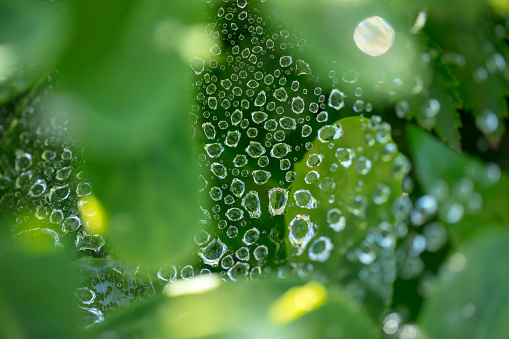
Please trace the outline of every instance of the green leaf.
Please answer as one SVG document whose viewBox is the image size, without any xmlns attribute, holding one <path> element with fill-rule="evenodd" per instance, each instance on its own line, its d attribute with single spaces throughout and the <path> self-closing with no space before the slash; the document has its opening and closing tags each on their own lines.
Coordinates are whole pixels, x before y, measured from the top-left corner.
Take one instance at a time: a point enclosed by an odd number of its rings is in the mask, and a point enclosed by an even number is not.
<svg viewBox="0 0 509 339">
<path fill-rule="evenodd" d="M 499 32 L 504 24 L 505 19 L 495 17 L 486 1 L 467 1 L 463 2 L 451 1 L 444 7 L 442 3 L 433 1 L 429 10 L 427 24 L 423 29 L 433 43 L 439 46 L 444 52 L 444 61 L 459 82 L 458 91 L 466 110 L 475 116 L 477 126 L 495 147 L 500 141 L 505 131 L 505 125 L 503 121 L 509 114 L 506 97 L 509 90 L 509 83 L 505 74 L 506 70 L 506 61 L 509 56 L 509 48 L 505 40 L 505 36 Z M 456 20 L 450 20 L 451 13 L 455 14 Z M 461 3 L 462 11 L 457 11 L 457 6 Z"/>
<path fill-rule="evenodd" d="M 157 337 L 180 338 L 190 337 L 217 338 L 258 338 L 263 336 L 278 338 L 317 338 L 321 337 L 340 338 L 378 338 L 376 326 L 361 307 L 353 302 L 345 293 L 335 288 L 328 288 L 315 282 L 305 284 L 289 281 L 273 279 L 257 282 L 240 282 L 217 287 L 217 283 L 221 281 L 216 275 L 196 277 L 188 281 L 179 281 L 167 286 L 167 294 L 182 292 L 187 286 L 194 286 L 195 291 L 188 295 L 173 296 L 169 299 L 157 298 L 119 316 L 97 329 L 99 334 L 113 330 L 123 338 L 140 336 L 145 337 Z"/>
<path fill-rule="evenodd" d="M 430 97 L 436 99 L 440 104 L 440 109 L 436 117 L 434 128 L 438 135 L 454 149 L 461 149 L 459 128 L 461 127 L 461 121 L 458 110 L 461 108 L 461 102 L 457 91 L 458 81 L 451 72 L 449 68 L 445 65 L 442 56 L 435 59 L 433 70 L 433 82 L 430 88 Z"/>
<path fill-rule="evenodd" d="M 86 163 L 85 176 L 90 177 L 95 196 L 104 209 L 103 225 L 97 231 L 107 235 L 117 256 L 133 263 L 156 267 L 169 262 L 178 264 L 190 253 L 194 235 L 198 229 L 197 170 L 191 156 L 193 149 L 188 119 L 187 65 L 182 61 L 191 53 L 200 53 L 202 35 L 194 33 L 196 29 L 185 25 L 200 8 L 194 0 L 185 4 L 160 1 L 113 1 L 106 3 L 98 1 L 78 1 L 71 4 L 70 11 L 74 25 L 72 40 L 58 65 L 62 86 L 49 108 L 55 112 L 69 112 L 73 132 L 85 148 L 83 155 Z"/>
<path fill-rule="evenodd" d="M 506 207 L 509 203 L 507 192 L 509 188 L 509 177 L 504 173 L 500 173 L 498 166 L 491 164 L 485 165 L 473 157 L 455 152 L 428 133 L 414 127 L 408 130 L 408 139 L 417 177 L 425 193 L 430 194 L 439 202 L 438 217 L 448 228 L 453 241 L 457 243 L 472 236 L 488 227 L 495 226 L 505 228 L 509 220 L 509 213 Z"/>
<path fill-rule="evenodd" d="M 64 14 L 60 4 L 45 2 L 28 1 L 18 2 L 4 0 L 0 2 L 0 105 L 32 87 L 38 79 L 52 68 L 52 63 L 61 50 L 67 36 L 68 29 Z"/>
<path fill-rule="evenodd" d="M 305 272 L 310 265 L 320 272 L 324 272 L 329 278 L 360 289 L 359 295 L 366 297 L 366 288 L 370 295 L 369 302 L 373 312 L 377 314 L 390 303 L 392 296 L 392 284 L 395 278 L 396 263 L 394 251 L 399 233 L 404 225 L 399 224 L 405 217 L 393 212 L 393 207 L 409 201 L 403 196 L 401 187 L 402 179 L 410 169 L 408 160 L 398 152 L 397 146 L 392 142 L 390 125 L 381 122 L 375 115 L 371 120 L 365 118 L 353 117 L 342 119 L 335 124 L 323 127 L 318 133 L 318 138 L 302 160 L 294 166 L 298 179 L 294 182 L 290 194 L 293 204 L 288 208 L 285 219 L 288 226 L 286 239 L 289 251 L 290 261 Z M 381 268 L 376 273 L 375 267 Z"/>
<path fill-rule="evenodd" d="M 442 266 L 439 278 L 434 287 L 435 291 L 425 303 L 419 321 L 422 330 L 428 338 L 507 338 L 509 334 L 509 324 L 505 320 L 509 314 L 509 296 L 507 289 L 509 282 L 509 272 L 500 263 L 509 256 L 509 236 L 505 233 L 494 233 L 483 235 L 473 241 L 466 243 Z"/>
<path fill-rule="evenodd" d="M 14 249 L 3 244 L 0 254 L 0 312 L 0 337 L 5 338 L 77 338 L 79 334 L 78 311 L 74 294 L 76 285 L 76 279 L 69 261 L 65 256 L 60 253 L 37 255 L 28 253 L 24 250 Z"/>
</svg>

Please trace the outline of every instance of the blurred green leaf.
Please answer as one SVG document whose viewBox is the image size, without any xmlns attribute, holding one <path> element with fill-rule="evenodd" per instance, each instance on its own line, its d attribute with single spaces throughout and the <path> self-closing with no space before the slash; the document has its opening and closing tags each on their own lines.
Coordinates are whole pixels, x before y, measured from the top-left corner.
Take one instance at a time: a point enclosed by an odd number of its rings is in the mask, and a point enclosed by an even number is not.
<svg viewBox="0 0 509 339">
<path fill-rule="evenodd" d="M 442 50 L 445 63 L 459 81 L 458 91 L 467 111 L 471 112 L 477 121 L 477 126 L 486 136 L 493 145 L 497 145 L 504 134 L 505 128 L 503 121 L 509 114 L 506 97 L 509 92 L 509 83 L 506 73 L 506 61 L 509 56 L 509 47 L 505 39 L 504 21 L 494 16 L 487 1 L 451 1 L 446 4 L 440 1 L 426 1 L 428 8 L 427 23 L 423 29 L 433 43 L 439 46 Z M 488 118 L 492 119 L 487 123 L 482 121 Z M 461 6 L 462 10 L 458 12 L 457 7 Z"/>
<path fill-rule="evenodd" d="M 362 308 L 355 304 L 342 292 L 335 288 L 327 289 L 315 281 L 298 287 L 295 282 L 271 279 L 263 282 L 241 282 L 225 285 L 208 292 L 204 289 L 201 293 L 173 297 L 169 299 L 157 298 L 119 316 L 97 329 L 99 333 L 114 331 L 122 338 L 149 337 L 182 338 L 258 338 L 262 337 L 273 338 L 378 338 L 376 327 Z M 202 276 L 186 281 L 179 281 L 168 286 L 169 290 L 178 291 L 187 286 L 206 288 L 209 283 L 219 280 L 218 276 L 206 277 Z M 277 322 L 278 317 L 288 318 L 288 322 Z"/>
<path fill-rule="evenodd" d="M 426 302 L 419 320 L 419 324 L 426 337 L 433 338 L 494 338 L 507 338 L 509 334 L 509 324 L 505 320 L 509 314 L 509 296 L 507 289 L 509 282 L 509 273 L 501 263 L 509 256 L 509 236 L 505 233 L 496 233 L 492 234 L 485 234 L 463 246 L 442 266 L 438 280 L 434 286 L 436 290 Z"/>
<path fill-rule="evenodd" d="M 62 253 L 49 253 L 41 255 L 31 254 L 24 250 L 14 249 L 9 246 L 3 246 L 0 252 L 0 310 L 0 338 L 75 338 L 79 336 L 78 310 L 74 294 L 76 285 L 76 280 L 73 269 L 68 260 Z"/>
<path fill-rule="evenodd" d="M 392 284 L 395 278 L 396 264 L 394 250 L 398 236 L 397 226 L 398 218 L 391 208 L 395 202 L 403 199 L 401 187 L 402 178 L 410 169 L 408 161 L 399 153 L 396 145 L 392 142 L 390 125 L 381 122 L 375 116 L 372 120 L 356 117 L 340 119 L 336 124 L 324 127 L 318 131 L 318 138 L 301 162 L 294 165 L 298 178 L 293 184 L 290 194 L 294 203 L 285 214 L 285 219 L 288 226 L 286 240 L 289 251 L 290 261 L 305 271 L 309 264 L 322 271 L 332 280 L 354 285 L 359 284 L 364 285 L 372 296 L 366 298 L 372 312 L 378 315 L 384 307 L 390 304 L 392 296 Z M 367 276 L 363 279 L 357 280 L 362 270 Z M 376 272 L 371 270 L 373 262 L 380 269 Z M 338 138 L 334 138 L 334 133 L 345 133 Z M 320 138 L 328 140 L 324 143 Z"/>
<path fill-rule="evenodd" d="M 60 52 L 67 37 L 67 22 L 61 4 L 38 1 L 17 1 L 1 0 L 0 5 L 0 104 L 5 103 L 20 93 L 29 89 L 44 74 L 51 70 L 53 60 Z"/>
<path fill-rule="evenodd" d="M 105 3 L 98 1 L 76 1 L 71 6 L 73 29 L 72 40 L 58 65 L 62 87 L 61 94 L 71 116 L 75 131 L 96 159 L 128 158 L 134 154 L 145 152 L 167 135 L 169 126 L 178 123 L 177 117 L 188 109 L 186 85 L 189 80 L 186 76 L 187 67 L 183 59 L 189 57 L 188 53 L 201 52 L 200 35 L 188 36 L 190 28 L 184 25 L 190 15 L 178 16 L 183 5 L 171 2 L 154 0 L 150 1 L 112 1 Z M 200 7 L 195 1 L 186 3 L 189 12 L 199 13 Z M 197 44 L 193 49 L 186 45 L 186 38 Z M 92 132 L 95 138 L 88 138 Z"/>
<path fill-rule="evenodd" d="M 363 99 L 373 102 L 378 101 L 383 102 L 381 93 L 390 92 L 389 87 L 396 86 L 399 91 L 409 94 L 417 77 L 427 77 L 428 70 L 422 67 L 420 58 L 423 48 L 422 37 L 409 33 L 413 23 L 408 18 L 408 12 L 417 14 L 418 10 L 413 4 L 405 2 L 393 2 L 372 0 L 356 1 L 333 1 L 327 0 L 311 1 L 301 0 L 289 1 L 279 0 L 276 5 L 281 9 L 277 13 L 285 20 L 296 26 L 303 33 L 308 45 L 313 47 L 304 49 L 303 53 L 317 70 L 319 74 L 328 74 L 329 70 L 334 70 L 339 78 L 353 70 L 361 73 L 357 85 L 364 89 Z M 357 27 L 363 20 L 374 16 L 380 17 L 390 24 L 395 33 L 393 45 L 385 54 L 373 57 L 361 51 L 354 40 L 354 33 Z M 395 79 L 399 79 L 396 84 L 391 82 Z"/>
<path fill-rule="evenodd" d="M 156 267 L 168 262 L 177 263 L 190 253 L 193 235 L 198 231 L 197 174 L 195 165 L 189 155 L 193 152 L 187 112 L 189 108 L 186 71 L 189 67 L 182 61 L 192 53 L 201 53 L 201 36 L 185 23 L 194 23 L 200 10 L 199 1 L 181 2 L 155 1 L 111 1 L 107 3 L 99 1 L 76 1 L 71 4 L 70 13 L 74 28 L 71 43 L 58 64 L 62 88 L 57 94 L 50 109 L 56 112 L 69 112 L 72 129 L 85 147 L 86 175 L 90 177 L 96 198 L 104 206 L 105 212 L 103 232 L 107 234 L 118 256 L 133 263 L 140 263 L 150 267 Z"/>
<path fill-rule="evenodd" d="M 440 220 L 444 222 L 448 228 L 453 240 L 458 242 L 470 237 L 490 226 L 505 227 L 509 221 L 509 212 L 506 207 L 509 203 L 507 192 L 509 188 L 509 177 L 493 164 L 487 165 L 468 155 L 455 152 L 430 134 L 413 127 L 408 130 L 408 139 L 417 177 L 425 192 L 435 197 L 439 204 L 438 215 Z"/>
</svg>

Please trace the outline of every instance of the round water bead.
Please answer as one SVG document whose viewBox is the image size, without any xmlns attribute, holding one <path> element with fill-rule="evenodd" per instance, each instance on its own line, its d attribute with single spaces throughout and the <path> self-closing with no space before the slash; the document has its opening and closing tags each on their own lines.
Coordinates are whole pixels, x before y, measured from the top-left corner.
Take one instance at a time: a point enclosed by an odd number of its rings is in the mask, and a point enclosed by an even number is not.
<svg viewBox="0 0 509 339">
<path fill-rule="evenodd" d="M 354 33 L 354 40 L 358 48 L 363 52 L 371 56 L 378 56 L 387 52 L 391 47 L 394 41 L 395 32 L 391 25 L 384 19 L 378 16 L 373 16 L 362 21 L 357 27 Z"/>
<path fill-rule="evenodd" d="M 308 215 L 298 215 L 293 218 L 288 227 L 290 231 L 288 236 L 291 244 L 296 247 L 301 249 L 305 248 L 307 244 L 313 237 L 315 233 L 315 224 L 311 223 L 310 219 Z"/>
<path fill-rule="evenodd" d="M 322 262 L 326 261 L 329 257 L 331 252 L 334 247 L 331 241 L 328 237 L 322 236 L 313 241 L 313 242 L 310 246 L 308 255 L 309 255 L 310 260 L 315 261 Z"/>
</svg>

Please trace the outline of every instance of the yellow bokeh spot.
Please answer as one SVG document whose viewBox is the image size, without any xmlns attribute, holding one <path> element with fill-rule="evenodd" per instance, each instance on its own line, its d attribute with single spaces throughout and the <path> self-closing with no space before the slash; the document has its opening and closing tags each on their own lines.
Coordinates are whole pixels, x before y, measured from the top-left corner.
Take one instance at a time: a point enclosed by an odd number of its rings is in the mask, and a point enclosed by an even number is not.
<svg viewBox="0 0 509 339">
<path fill-rule="evenodd" d="M 95 196 L 91 195 L 84 198 L 79 201 L 78 205 L 81 218 L 83 222 L 83 226 L 89 233 L 96 234 L 104 234 L 106 227 L 106 218 L 104 210 L 102 206 Z"/>
<path fill-rule="evenodd" d="M 507 0 L 489 0 L 490 5 L 495 9 L 498 10 L 503 11 L 507 13 L 509 13 L 509 1 Z"/>
<path fill-rule="evenodd" d="M 314 310 L 321 306 L 324 302 L 326 297 L 326 290 L 324 286 L 317 282 L 311 282 L 303 286 L 291 288 L 285 294 L 275 301 L 269 310 L 269 317 L 272 322 L 279 324 L 286 324 L 298 318 L 306 313 Z"/>
</svg>

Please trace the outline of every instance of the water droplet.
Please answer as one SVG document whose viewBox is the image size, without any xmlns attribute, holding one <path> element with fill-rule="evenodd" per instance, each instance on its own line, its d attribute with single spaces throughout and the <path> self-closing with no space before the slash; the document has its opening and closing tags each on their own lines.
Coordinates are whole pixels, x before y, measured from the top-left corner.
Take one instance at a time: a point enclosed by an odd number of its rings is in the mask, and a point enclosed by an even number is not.
<svg viewBox="0 0 509 339">
<path fill-rule="evenodd" d="M 264 90 L 260 91 L 255 100 L 254 105 L 260 107 L 265 105 L 266 101 L 266 94 Z"/>
<path fill-rule="evenodd" d="M 209 139 L 214 139 L 216 135 L 215 127 L 212 124 L 208 122 L 202 124 L 202 128 L 206 137 Z"/>
<path fill-rule="evenodd" d="M 305 105 L 304 99 L 303 99 L 300 97 L 294 97 L 292 100 L 291 108 L 294 113 L 299 114 L 303 113 Z"/>
<path fill-rule="evenodd" d="M 247 245 L 252 245 L 258 241 L 260 233 L 258 229 L 257 228 L 253 228 L 245 232 L 243 239 L 241 240 Z"/>
<path fill-rule="evenodd" d="M 224 150 L 224 148 L 221 144 L 217 143 L 214 143 L 210 144 L 206 144 L 204 147 L 205 150 L 210 158 L 218 158 Z"/>
<path fill-rule="evenodd" d="M 232 113 L 231 117 L 231 121 L 232 125 L 236 126 L 237 125 L 240 123 L 243 117 L 243 113 L 241 110 L 237 109 Z M 214 136 L 215 138 L 215 134 L 214 132 Z M 209 124 L 211 123 L 206 123 Z M 204 123 L 203 125 L 205 125 Z"/>
<path fill-rule="evenodd" d="M 331 141 L 339 139 L 343 134 L 343 130 L 341 124 L 338 123 L 333 125 L 328 125 L 321 127 L 318 131 L 318 139 L 323 143 L 331 142 Z"/>
<path fill-rule="evenodd" d="M 256 184 L 261 185 L 265 184 L 270 178 L 272 173 L 264 170 L 256 170 L 252 172 L 253 178 Z"/>
<path fill-rule="evenodd" d="M 288 199 L 289 192 L 287 189 L 279 188 L 274 188 L 269 190 L 269 211 L 271 215 L 280 215 L 284 214 L 286 206 Z"/>
<path fill-rule="evenodd" d="M 288 99 L 288 95 L 286 91 L 282 86 L 274 91 L 274 97 L 278 100 L 282 102 L 284 102 Z"/>
<path fill-rule="evenodd" d="M 245 166 L 248 162 L 248 160 L 246 156 L 244 155 L 236 155 L 233 161 L 235 167 L 241 167 Z"/>
<path fill-rule="evenodd" d="M 248 261 L 250 256 L 249 249 L 246 247 L 240 247 L 235 253 L 236 257 L 240 260 L 244 261 Z"/>
<path fill-rule="evenodd" d="M 197 57 L 195 57 L 190 60 L 190 65 L 193 70 L 197 75 L 201 74 L 204 70 L 204 65 L 205 61 L 202 59 Z"/>
<path fill-rule="evenodd" d="M 76 230 L 81 226 L 82 222 L 80 218 L 74 215 L 72 215 L 65 219 L 62 226 L 62 231 L 65 232 L 75 231 Z"/>
<path fill-rule="evenodd" d="M 264 122 L 268 117 L 267 113 L 259 111 L 256 111 L 252 113 L 252 119 L 254 123 L 259 124 Z"/>
<path fill-rule="evenodd" d="M 339 110 L 344 107 L 345 103 L 344 102 L 344 93 L 340 91 L 337 89 L 333 89 L 331 92 L 328 105 L 333 108 L 337 110 Z"/>
<path fill-rule="evenodd" d="M 38 197 L 45 193 L 47 186 L 46 181 L 43 179 L 37 179 L 33 185 L 31 187 L 28 194 L 33 197 Z"/>
<path fill-rule="evenodd" d="M 301 254 L 303 249 L 307 246 L 308 242 L 312 239 L 315 233 L 315 226 L 311 223 L 308 215 L 298 215 L 292 219 L 289 225 L 289 240 L 292 245 L 298 249 Z"/>
<path fill-rule="evenodd" d="M 242 206 L 248 213 L 251 218 L 259 218 L 261 215 L 261 210 L 259 196 L 258 197 L 258 192 L 254 191 L 249 191 L 243 199 L 241 204 Z"/>
<path fill-rule="evenodd" d="M 225 145 L 229 146 L 230 147 L 237 147 L 241 137 L 241 133 L 239 131 L 235 130 L 236 131 L 229 131 L 225 139 Z M 218 156 L 222 153 L 223 150 L 222 149 Z M 208 151 L 209 155 L 210 157 L 210 153 Z"/>
<path fill-rule="evenodd" d="M 308 167 L 317 167 L 321 164 L 324 157 L 324 155 L 322 154 L 310 154 L 308 157 L 307 161 L 306 163 Z"/>
<path fill-rule="evenodd" d="M 316 171 L 311 171 L 307 173 L 304 179 L 307 184 L 312 184 L 316 182 L 320 177 L 320 174 Z"/>
<path fill-rule="evenodd" d="M 291 130 L 295 130 L 296 128 L 296 123 L 295 119 L 288 117 L 284 117 L 279 120 L 279 122 L 280 126 L 284 129 Z"/>
<path fill-rule="evenodd" d="M 291 56 L 282 56 L 280 59 L 280 63 L 281 67 L 287 67 L 291 65 L 293 61 L 293 60 Z"/>
<path fill-rule="evenodd" d="M 499 120 L 495 113 L 489 110 L 483 110 L 480 115 L 476 118 L 476 125 L 479 130 L 484 133 L 487 134 L 494 132 L 498 129 L 499 124 Z"/>
<path fill-rule="evenodd" d="M 237 227 L 233 226 L 231 226 L 227 229 L 226 233 L 229 238 L 233 238 L 237 237 L 238 233 L 238 231 Z"/>
<path fill-rule="evenodd" d="M 49 198 L 52 203 L 58 202 L 68 198 L 70 193 L 70 189 L 68 184 L 65 184 L 67 185 L 53 187 L 50 191 Z"/>
<path fill-rule="evenodd" d="M 201 249 L 198 253 L 201 258 L 206 265 L 209 265 L 214 267 L 218 265 L 221 259 L 227 250 L 227 246 L 221 242 L 218 237 L 210 242 L 207 246 Z"/>
<path fill-rule="evenodd" d="M 343 167 L 348 169 L 351 165 L 355 154 L 353 150 L 349 148 L 337 148 L 335 155 L 338 160 Z"/>
<path fill-rule="evenodd" d="M 273 146 L 273 147 L 270 154 L 272 157 L 280 159 L 286 156 L 291 150 L 291 146 L 285 143 L 278 143 Z"/>
<path fill-rule="evenodd" d="M 317 207 L 317 202 L 316 200 L 308 190 L 306 190 L 300 189 L 302 190 L 297 190 L 294 194 L 294 199 L 298 207 L 309 209 L 313 209 Z"/>
<path fill-rule="evenodd" d="M 32 164 L 32 155 L 28 153 L 24 153 L 24 152 L 18 150 L 16 152 L 15 167 L 16 171 L 21 172 L 27 170 Z"/>
<path fill-rule="evenodd" d="M 374 191 L 373 192 L 373 201 L 376 205 L 380 205 L 385 203 L 388 200 L 391 193 L 391 189 L 386 185 L 381 183 L 378 183 L 375 187 Z"/>
<path fill-rule="evenodd" d="M 199 244 L 200 246 L 206 243 L 210 240 L 210 234 L 204 230 L 200 230 L 195 236 L 194 239 L 198 246 Z"/>
<path fill-rule="evenodd" d="M 335 193 L 337 186 L 336 182 L 333 178 L 329 177 L 325 177 L 319 185 L 320 189 L 325 192 L 325 193 L 330 195 L 334 193 Z"/>
<path fill-rule="evenodd" d="M 257 261 L 264 260 L 268 255 L 268 250 L 267 246 L 263 245 L 259 245 L 254 251 L 253 254 L 255 258 Z"/>
<path fill-rule="evenodd" d="M 49 220 L 52 223 L 57 224 L 61 223 L 64 219 L 64 216 L 62 210 L 58 209 L 54 209 L 51 213 Z"/>
<path fill-rule="evenodd" d="M 212 163 L 210 168 L 211 168 L 212 173 L 218 177 L 219 179 L 223 179 L 226 178 L 227 174 L 227 169 L 223 164 L 219 163 Z"/>
<path fill-rule="evenodd" d="M 183 268 L 182 267 L 181 273 L 181 277 L 183 280 L 187 280 L 191 279 L 194 275 L 194 268 L 190 265 L 188 265 Z"/>
<path fill-rule="evenodd" d="M 226 215 L 229 220 L 233 221 L 237 221 L 243 219 L 244 215 L 244 213 L 241 209 L 237 208 L 231 208 L 227 210 Z"/>
<path fill-rule="evenodd" d="M 354 33 L 354 40 L 359 49 L 366 54 L 373 56 L 378 56 L 387 52 L 391 47 L 394 41 L 395 32 L 391 25 L 385 20 L 378 16 L 374 16 L 363 20 L 357 27 Z"/>
<path fill-rule="evenodd" d="M 175 266 L 165 265 L 157 272 L 157 278 L 164 281 L 174 282 L 177 278 L 177 270 Z"/>
<path fill-rule="evenodd" d="M 238 262 L 229 269 L 227 273 L 230 278 L 232 281 L 236 281 L 240 278 L 247 276 L 247 275 L 249 271 L 249 264 L 245 263 L 242 263 Z"/>
<path fill-rule="evenodd" d="M 265 147 L 260 143 L 259 142 L 251 141 L 249 146 L 246 148 L 246 152 L 253 158 L 257 158 L 264 154 L 266 151 Z"/>
<path fill-rule="evenodd" d="M 360 174 L 362 175 L 366 175 L 371 169 L 372 165 L 371 160 L 370 160 L 363 156 L 359 157 L 355 164 L 356 171 Z"/>
<path fill-rule="evenodd" d="M 330 228 L 334 230 L 335 232 L 339 232 L 343 230 L 345 228 L 346 224 L 346 218 L 340 210 L 336 208 L 335 208 L 328 210 L 327 217 L 327 224 L 328 222 Z"/>
<path fill-rule="evenodd" d="M 334 247 L 331 241 L 328 237 L 322 236 L 312 242 L 309 248 L 308 255 L 311 261 L 325 262 L 329 257 L 331 252 Z"/>
</svg>

